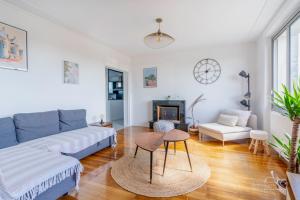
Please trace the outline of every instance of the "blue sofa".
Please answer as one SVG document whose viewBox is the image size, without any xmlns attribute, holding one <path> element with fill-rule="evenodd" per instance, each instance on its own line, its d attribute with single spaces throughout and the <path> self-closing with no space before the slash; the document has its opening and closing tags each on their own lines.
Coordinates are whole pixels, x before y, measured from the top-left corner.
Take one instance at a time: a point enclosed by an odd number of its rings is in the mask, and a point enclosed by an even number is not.
<svg viewBox="0 0 300 200">
<path fill-rule="evenodd" d="M 27 142 L 42 138 L 45 138 L 53 135 L 84 128 L 88 126 L 86 120 L 86 110 L 80 109 L 82 110 L 59 110 L 35 113 L 25 113 L 15 114 L 13 118 L 4 118 L 0 119 L 0 149 L 22 144 L 26 144 Z M 74 189 L 76 182 L 76 177 L 65 178 L 66 179 L 42 193 L 35 199 L 40 200 L 54 200 Z M 78 152 L 70 154 L 61 152 L 64 154 L 76 158 L 81 159 L 105 148 L 114 145 L 116 141 L 114 135 L 112 135 Z"/>
</svg>

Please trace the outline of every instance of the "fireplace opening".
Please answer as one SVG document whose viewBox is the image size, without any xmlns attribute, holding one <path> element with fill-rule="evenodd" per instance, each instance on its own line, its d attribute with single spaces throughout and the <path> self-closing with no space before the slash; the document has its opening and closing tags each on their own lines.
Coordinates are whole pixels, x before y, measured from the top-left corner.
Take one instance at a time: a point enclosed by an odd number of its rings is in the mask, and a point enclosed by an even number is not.
<svg viewBox="0 0 300 200">
<path fill-rule="evenodd" d="M 157 119 L 160 120 L 167 120 L 171 121 L 175 123 L 180 123 L 180 117 L 179 110 L 179 106 L 172 106 L 164 105 L 160 105 L 158 106 L 157 107 Z"/>
<path fill-rule="evenodd" d="M 187 131 L 188 129 L 188 123 L 185 122 L 185 101 L 183 100 L 153 100 L 152 105 L 152 114 L 153 120 L 149 122 L 149 127 L 153 129 L 153 124 L 159 120 L 166 120 L 171 121 L 173 122 L 176 129 L 181 129 L 179 130 Z"/>
</svg>

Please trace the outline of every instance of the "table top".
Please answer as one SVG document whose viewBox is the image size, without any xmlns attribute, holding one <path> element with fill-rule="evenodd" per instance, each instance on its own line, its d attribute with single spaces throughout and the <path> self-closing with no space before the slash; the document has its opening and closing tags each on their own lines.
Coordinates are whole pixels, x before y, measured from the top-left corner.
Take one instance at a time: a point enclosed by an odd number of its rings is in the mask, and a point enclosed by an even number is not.
<svg viewBox="0 0 300 200">
<path fill-rule="evenodd" d="M 174 129 L 168 132 L 164 135 L 164 141 L 172 142 L 183 141 L 184 141 L 190 138 L 190 135 L 188 133 L 177 129 Z"/>
<path fill-rule="evenodd" d="M 152 152 L 159 148 L 160 146 L 163 142 L 163 134 L 155 132 L 142 132 L 144 133 L 139 133 L 135 140 L 136 145 L 143 149 L 148 151 L 152 151 Z"/>
<path fill-rule="evenodd" d="M 287 172 L 288 181 L 293 193 L 294 197 L 294 199 L 299 200 L 300 198 L 300 174 L 298 174 Z"/>
<path fill-rule="evenodd" d="M 101 124 L 100 122 L 97 122 L 89 124 L 92 126 L 96 126 L 103 127 L 112 126 L 112 122 L 104 122 Z"/>
</svg>

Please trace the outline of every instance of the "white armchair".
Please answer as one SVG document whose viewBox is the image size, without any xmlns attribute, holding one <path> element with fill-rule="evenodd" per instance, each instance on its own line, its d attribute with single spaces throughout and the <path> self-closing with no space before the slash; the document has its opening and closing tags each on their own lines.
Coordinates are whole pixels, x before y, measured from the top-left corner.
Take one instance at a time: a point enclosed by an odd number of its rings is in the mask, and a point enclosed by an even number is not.
<svg viewBox="0 0 300 200">
<path fill-rule="evenodd" d="M 210 123 L 200 124 L 199 127 L 199 140 L 203 141 L 203 135 L 207 135 L 218 140 L 222 141 L 223 147 L 226 140 L 227 141 L 242 139 L 250 138 L 250 131 L 253 129 L 257 129 L 257 117 L 255 114 L 251 114 L 247 122 L 247 126 L 243 127 L 244 126 L 228 126 L 217 123 Z"/>
</svg>

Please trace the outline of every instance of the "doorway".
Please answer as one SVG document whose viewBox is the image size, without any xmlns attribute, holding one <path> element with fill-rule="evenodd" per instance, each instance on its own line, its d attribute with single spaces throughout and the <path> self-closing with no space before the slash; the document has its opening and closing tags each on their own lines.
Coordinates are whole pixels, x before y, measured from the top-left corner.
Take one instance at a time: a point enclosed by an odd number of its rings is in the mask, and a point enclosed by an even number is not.
<svg viewBox="0 0 300 200">
<path fill-rule="evenodd" d="M 106 72 L 107 100 L 107 114 L 106 118 L 108 122 L 109 121 L 112 122 L 113 126 L 116 130 L 119 130 L 124 128 L 124 109 L 125 95 L 124 76 L 124 72 L 109 68 L 106 68 Z"/>
</svg>

